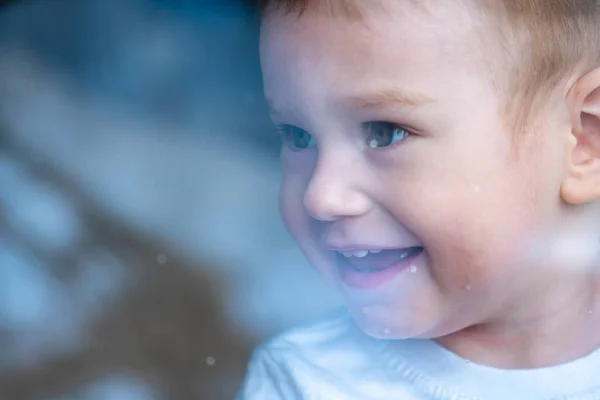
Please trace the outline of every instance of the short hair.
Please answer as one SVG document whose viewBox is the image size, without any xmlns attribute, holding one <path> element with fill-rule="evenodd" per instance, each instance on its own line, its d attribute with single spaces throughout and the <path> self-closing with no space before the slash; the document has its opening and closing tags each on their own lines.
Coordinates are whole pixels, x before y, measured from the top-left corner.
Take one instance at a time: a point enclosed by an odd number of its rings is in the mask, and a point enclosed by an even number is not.
<svg viewBox="0 0 600 400">
<path fill-rule="evenodd" d="M 475 6 L 498 35 L 492 37 L 488 36 L 486 44 L 500 48 L 506 59 L 506 65 L 493 60 L 491 67 L 493 76 L 504 96 L 504 110 L 506 115 L 511 115 L 514 130 L 524 130 L 529 121 L 533 111 L 539 111 L 550 94 L 576 74 L 582 74 L 600 66 L 600 0 L 466 0 Z M 309 8 L 352 17 L 358 17 L 378 0 L 257 0 L 262 12 L 279 11 L 302 14 Z M 453 3 L 458 0 L 445 0 Z"/>
<path fill-rule="evenodd" d="M 320 10 L 324 8 L 325 9 L 332 14 L 342 13 L 345 17 L 360 16 L 361 14 L 361 10 L 367 7 L 366 1 L 353 0 L 257 0 L 260 10 L 264 12 L 275 10 L 290 14 L 302 14 L 309 8 Z"/>
</svg>

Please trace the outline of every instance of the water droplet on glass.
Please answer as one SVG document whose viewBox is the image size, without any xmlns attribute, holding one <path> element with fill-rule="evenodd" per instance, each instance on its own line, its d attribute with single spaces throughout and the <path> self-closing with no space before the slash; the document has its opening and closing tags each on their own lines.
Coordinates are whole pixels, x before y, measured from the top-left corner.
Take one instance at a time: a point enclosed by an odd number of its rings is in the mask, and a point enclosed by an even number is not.
<svg viewBox="0 0 600 400">
<path fill-rule="evenodd" d="M 207 357 L 206 360 L 207 365 L 211 366 L 215 365 L 216 361 L 217 360 L 213 357 Z"/>
<path fill-rule="evenodd" d="M 472 290 L 472 286 L 469 284 L 468 283 L 465 287 L 466 292 L 467 291 L 471 291 Z"/>
<path fill-rule="evenodd" d="M 164 254 L 159 254 L 156 259 L 159 264 L 165 264 L 167 261 L 167 256 Z"/>
<path fill-rule="evenodd" d="M 411 266 L 410 271 L 412 273 L 416 273 L 417 271 L 417 267 L 415 266 Z"/>
</svg>

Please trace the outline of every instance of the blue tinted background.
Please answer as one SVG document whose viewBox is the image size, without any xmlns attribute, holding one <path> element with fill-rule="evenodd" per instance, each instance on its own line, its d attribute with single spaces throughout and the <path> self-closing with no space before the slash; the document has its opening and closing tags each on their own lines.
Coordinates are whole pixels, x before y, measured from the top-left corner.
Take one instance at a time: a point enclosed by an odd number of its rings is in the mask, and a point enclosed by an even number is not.
<svg viewBox="0 0 600 400">
<path fill-rule="evenodd" d="M 280 222 L 277 209 L 279 139 L 271 132 L 262 99 L 258 55 L 258 22 L 252 6 L 231 0 L 22 0 L 0 9 L 0 399 L 230 399 L 239 387 L 251 349 L 274 334 L 312 319 L 338 304 L 303 259 Z"/>
</svg>

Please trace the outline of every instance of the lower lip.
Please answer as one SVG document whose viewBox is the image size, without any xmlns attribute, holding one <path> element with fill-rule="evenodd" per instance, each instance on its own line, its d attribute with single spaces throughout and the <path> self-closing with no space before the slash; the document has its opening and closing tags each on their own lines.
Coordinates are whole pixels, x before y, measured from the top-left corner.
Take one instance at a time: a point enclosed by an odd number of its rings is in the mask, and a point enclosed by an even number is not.
<svg viewBox="0 0 600 400">
<path fill-rule="evenodd" d="M 386 283 L 392 280 L 399 274 L 414 266 L 416 261 L 423 254 L 423 250 L 413 256 L 409 257 L 390 267 L 383 270 L 372 272 L 360 272 L 355 269 L 345 260 L 344 256 L 339 255 L 338 261 L 338 265 L 340 272 L 342 282 L 348 287 L 356 289 L 373 289 Z"/>
</svg>

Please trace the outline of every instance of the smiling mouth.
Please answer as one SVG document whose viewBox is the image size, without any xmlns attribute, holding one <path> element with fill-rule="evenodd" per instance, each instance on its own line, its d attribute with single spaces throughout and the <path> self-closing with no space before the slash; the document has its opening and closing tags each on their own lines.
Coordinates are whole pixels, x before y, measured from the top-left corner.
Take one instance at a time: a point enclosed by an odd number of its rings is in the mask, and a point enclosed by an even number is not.
<svg viewBox="0 0 600 400">
<path fill-rule="evenodd" d="M 414 246 L 400 249 L 380 250 L 366 250 L 350 252 L 337 252 L 338 256 L 342 259 L 344 264 L 348 265 L 357 272 L 366 273 L 375 273 L 395 266 L 401 262 L 416 256 L 422 252 L 424 248 L 420 246 Z"/>
</svg>

